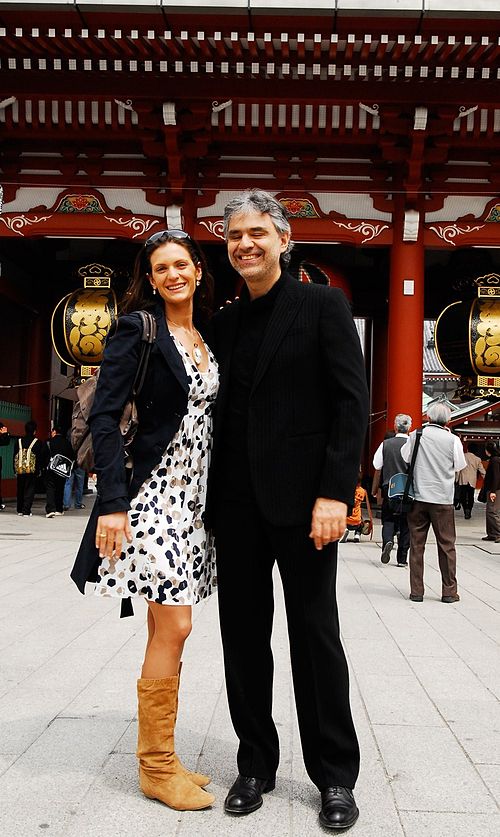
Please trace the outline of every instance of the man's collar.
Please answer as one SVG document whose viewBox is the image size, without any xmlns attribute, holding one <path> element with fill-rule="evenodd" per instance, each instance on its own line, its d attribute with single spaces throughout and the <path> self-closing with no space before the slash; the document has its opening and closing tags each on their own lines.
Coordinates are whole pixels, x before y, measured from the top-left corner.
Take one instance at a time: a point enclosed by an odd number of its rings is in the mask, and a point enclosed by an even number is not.
<svg viewBox="0 0 500 837">
<path fill-rule="evenodd" d="M 249 293 L 248 288 L 245 283 L 240 293 L 240 304 L 246 307 L 251 305 L 254 310 L 262 307 L 266 307 L 274 302 L 278 294 L 284 283 L 284 275 L 282 272 L 278 279 L 271 287 L 267 293 L 252 300 Z"/>
</svg>

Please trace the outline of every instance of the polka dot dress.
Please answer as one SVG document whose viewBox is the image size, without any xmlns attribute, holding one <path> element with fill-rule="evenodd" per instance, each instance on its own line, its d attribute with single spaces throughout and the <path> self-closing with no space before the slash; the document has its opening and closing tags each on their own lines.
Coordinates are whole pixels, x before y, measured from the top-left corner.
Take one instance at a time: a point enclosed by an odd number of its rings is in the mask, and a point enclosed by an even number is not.
<svg viewBox="0 0 500 837">
<path fill-rule="evenodd" d="M 218 388 L 218 374 L 216 361 L 208 348 L 209 362 L 207 371 L 203 373 L 198 370 L 184 346 L 172 335 L 175 345 L 184 362 L 189 383 L 188 410 L 177 433 L 158 464 L 132 501 L 129 516 L 133 539 L 117 561 L 102 559 L 95 591 L 96 595 L 123 597 L 143 597 L 152 602 L 173 605 L 192 605 L 209 596 L 216 586 L 215 563 L 215 548 L 212 535 L 205 530 L 203 519 L 205 505 L 212 430 L 212 411 Z"/>
</svg>

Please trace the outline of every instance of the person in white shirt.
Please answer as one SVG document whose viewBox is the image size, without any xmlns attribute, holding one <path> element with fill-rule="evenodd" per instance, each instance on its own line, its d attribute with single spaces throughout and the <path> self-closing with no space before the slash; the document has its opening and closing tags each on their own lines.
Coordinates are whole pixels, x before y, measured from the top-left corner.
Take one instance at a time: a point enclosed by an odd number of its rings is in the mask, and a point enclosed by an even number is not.
<svg viewBox="0 0 500 837">
<path fill-rule="evenodd" d="M 410 536 L 410 601 L 423 602 L 424 592 L 424 553 L 428 530 L 432 526 L 436 539 L 442 583 L 441 602 L 450 603 L 459 601 L 456 577 L 455 523 L 453 502 L 454 494 L 455 473 L 467 466 L 460 440 L 446 427 L 451 415 L 451 410 L 446 404 L 439 402 L 430 406 L 427 412 L 429 423 L 424 426 L 415 462 L 413 480 L 415 501 L 408 517 Z M 415 430 L 400 451 L 405 462 L 410 463 L 416 436 Z"/>
<path fill-rule="evenodd" d="M 382 522 L 382 544 L 381 561 L 385 564 L 389 562 L 396 535 L 398 540 L 397 553 L 397 565 L 401 567 L 407 566 L 407 556 L 410 540 L 407 518 L 407 514 L 395 515 L 390 508 L 388 498 L 388 489 L 391 478 L 397 473 L 406 472 L 407 467 L 401 456 L 401 449 L 405 443 L 412 425 L 412 418 L 408 414 L 396 414 L 394 421 L 395 436 L 385 439 L 378 447 L 373 458 L 373 465 L 376 470 L 381 472 L 380 481 L 382 500 L 381 518 Z"/>
</svg>

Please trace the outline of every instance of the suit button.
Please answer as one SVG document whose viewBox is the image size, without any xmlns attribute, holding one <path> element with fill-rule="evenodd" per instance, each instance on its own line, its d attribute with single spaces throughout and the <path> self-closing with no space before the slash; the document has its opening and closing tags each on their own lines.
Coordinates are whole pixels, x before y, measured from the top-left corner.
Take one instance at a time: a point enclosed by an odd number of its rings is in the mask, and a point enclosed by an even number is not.
<svg viewBox="0 0 500 837">
<path fill-rule="evenodd" d="M 178 418 L 182 418 L 181 417 L 180 413 L 176 412 L 174 413 L 174 417 Z"/>
</svg>

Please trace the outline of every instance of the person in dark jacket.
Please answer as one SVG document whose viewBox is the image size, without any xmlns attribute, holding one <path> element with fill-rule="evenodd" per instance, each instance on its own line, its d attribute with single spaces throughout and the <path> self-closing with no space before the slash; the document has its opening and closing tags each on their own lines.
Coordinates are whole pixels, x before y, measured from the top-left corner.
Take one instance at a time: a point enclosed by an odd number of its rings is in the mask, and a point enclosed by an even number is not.
<svg viewBox="0 0 500 837">
<path fill-rule="evenodd" d="M 74 459 L 74 453 L 71 444 L 63 434 L 60 427 L 54 426 L 51 432 L 50 439 L 47 444 L 49 461 L 46 473 L 46 517 L 51 518 L 64 515 L 63 504 L 63 499 L 66 477 L 54 472 L 50 467 L 50 459 L 58 454 L 64 456 L 71 464 Z"/>
<path fill-rule="evenodd" d="M 218 386 L 217 363 L 198 329 L 202 329 L 202 313 L 209 301 L 211 279 L 202 254 L 195 242 L 182 230 L 161 230 L 150 237 L 139 253 L 117 328 L 106 346 L 90 417 L 97 481 L 97 498 L 71 576 L 83 593 L 86 580 L 95 582 L 95 594 L 130 601 L 130 597 L 142 597 L 148 603 L 148 640 L 140 679 L 137 683 L 138 707 L 138 747 L 140 787 L 145 795 L 178 810 L 196 810 L 209 807 L 215 798 L 203 789 L 211 778 L 184 768 L 175 754 L 174 735 L 182 651 L 192 625 L 192 605 L 210 596 L 215 586 L 215 552 L 213 535 L 206 530 L 204 519 L 208 467 L 211 444 L 212 413 Z M 157 334 L 152 346 L 143 387 L 137 397 L 138 429 L 130 448 L 133 468 L 127 468 L 119 422 L 138 368 L 143 333 L 140 311 L 150 310 L 156 320 Z"/>
<path fill-rule="evenodd" d="M 359 767 L 359 749 L 349 704 L 348 670 L 340 638 L 335 589 L 338 541 L 345 531 L 348 507 L 353 504 L 368 411 L 366 378 L 360 343 L 346 297 L 340 289 L 298 282 L 286 270 L 290 248 L 290 225 L 283 206 L 265 191 L 253 190 L 233 199 L 225 209 L 224 224 L 230 262 L 246 283 L 238 299 L 214 316 L 214 339 L 221 377 L 217 408 L 209 507 L 215 524 L 220 616 L 230 714 L 240 743 L 237 760 L 239 774 L 224 801 L 227 814 L 248 815 L 263 804 L 262 794 L 273 789 L 279 758 L 278 734 L 272 716 L 273 657 L 270 643 L 273 618 L 273 566 L 275 561 L 283 581 L 297 712 L 306 770 L 321 794 L 320 822 L 330 828 L 349 828 L 359 816 L 353 793 Z"/>
<path fill-rule="evenodd" d="M 486 536 L 482 539 L 488 541 L 500 542 L 500 448 L 493 442 L 487 442 L 485 446 L 485 453 L 489 460 L 484 481 L 484 489 L 486 496 Z"/>
<path fill-rule="evenodd" d="M 384 564 L 389 563 L 396 535 L 398 539 L 397 556 L 397 565 L 403 567 L 408 565 L 407 558 L 410 542 L 410 538 L 406 514 L 394 515 L 390 507 L 388 495 L 389 483 L 392 477 L 397 473 L 406 473 L 407 467 L 401 456 L 400 450 L 406 442 L 412 425 L 412 417 L 406 414 L 397 414 L 394 420 L 395 435 L 385 439 L 378 447 L 373 458 L 373 467 L 382 474 L 380 481 L 382 497 L 381 517 L 382 521 L 382 543 L 381 560 Z"/>
<path fill-rule="evenodd" d="M 30 516 L 35 493 L 36 481 L 45 467 L 47 460 L 47 449 L 45 443 L 36 437 L 37 423 L 32 420 L 25 423 L 25 436 L 20 439 L 14 448 L 14 468 L 16 461 L 16 456 L 20 451 L 19 441 L 24 452 L 28 451 L 30 448 L 34 458 L 34 465 L 33 470 L 28 473 L 16 473 L 17 485 L 17 515 Z"/>
<path fill-rule="evenodd" d="M 0 447 L 4 447 L 8 445 L 10 441 L 10 435 L 7 428 L 5 424 L 0 420 Z M 0 510 L 5 510 L 5 505 L 2 498 L 2 467 L 3 461 L 0 455 Z"/>
</svg>

